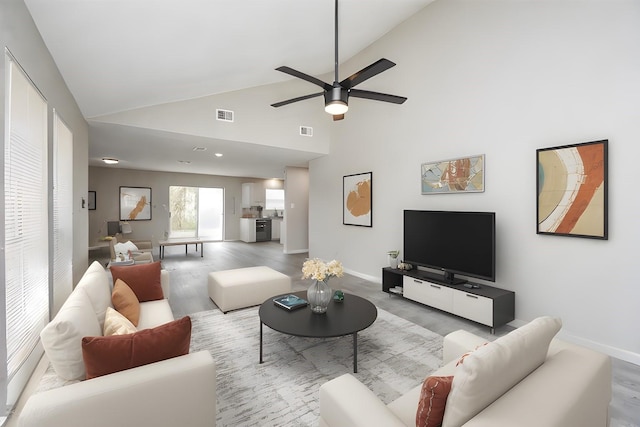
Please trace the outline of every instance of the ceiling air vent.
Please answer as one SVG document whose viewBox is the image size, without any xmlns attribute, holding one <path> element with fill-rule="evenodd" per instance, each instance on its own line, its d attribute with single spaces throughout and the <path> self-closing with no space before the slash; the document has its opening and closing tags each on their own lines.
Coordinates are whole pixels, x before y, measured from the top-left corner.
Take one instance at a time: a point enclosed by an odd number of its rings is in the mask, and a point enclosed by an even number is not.
<svg viewBox="0 0 640 427">
<path fill-rule="evenodd" d="M 234 120 L 234 112 L 229 110 L 216 109 L 216 112 L 217 120 L 231 122 L 235 121 Z"/>
<path fill-rule="evenodd" d="M 313 129 L 312 127 L 304 126 L 300 126 L 300 134 L 301 136 L 305 136 L 312 137 L 313 135 Z"/>
</svg>

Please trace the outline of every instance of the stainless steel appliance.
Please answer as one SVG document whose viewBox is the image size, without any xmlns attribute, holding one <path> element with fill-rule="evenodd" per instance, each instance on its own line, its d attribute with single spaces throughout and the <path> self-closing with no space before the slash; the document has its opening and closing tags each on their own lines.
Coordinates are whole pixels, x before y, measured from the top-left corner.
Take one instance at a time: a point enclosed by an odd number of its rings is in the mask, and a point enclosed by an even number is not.
<svg viewBox="0 0 640 427">
<path fill-rule="evenodd" d="M 271 240 L 271 219 L 256 219 L 256 242 L 267 241 Z"/>
</svg>

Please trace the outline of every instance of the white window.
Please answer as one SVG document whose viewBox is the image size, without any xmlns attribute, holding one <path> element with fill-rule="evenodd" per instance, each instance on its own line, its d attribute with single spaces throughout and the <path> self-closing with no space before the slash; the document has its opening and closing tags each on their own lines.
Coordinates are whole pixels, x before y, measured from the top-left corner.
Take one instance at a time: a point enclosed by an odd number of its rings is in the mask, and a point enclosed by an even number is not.
<svg viewBox="0 0 640 427">
<path fill-rule="evenodd" d="M 266 189 L 266 199 L 265 208 L 268 210 L 272 209 L 279 210 L 284 210 L 284 189 Z"/>
<path fill-rule="evenodd" d="M 169 238 L 194 237 L 216 240 L 223 240 L 224 228 L 224 190 L 220 188 L 170 186 L 170 231 Z"/>
</svg>

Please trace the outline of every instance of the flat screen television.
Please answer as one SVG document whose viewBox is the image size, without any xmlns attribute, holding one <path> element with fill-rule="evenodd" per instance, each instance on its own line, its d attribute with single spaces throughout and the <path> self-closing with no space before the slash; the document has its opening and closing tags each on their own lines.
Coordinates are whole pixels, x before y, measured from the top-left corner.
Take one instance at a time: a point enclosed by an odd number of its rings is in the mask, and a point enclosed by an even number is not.
<svg viewBox="0 0 640 427">
<path fill-rule="evenodd" d="M 414 210 L 404 210 L 404 242 L 403 261 L 414 265 L 442 271 L 444 276 L 436 275 L 432 277 L 446 283 L 455 284 L 466 283 L 466 279 L 454 277 L 454 274 L 491 281 L 495 281 L 495 212 L 422 211 Z"/>
</svg>

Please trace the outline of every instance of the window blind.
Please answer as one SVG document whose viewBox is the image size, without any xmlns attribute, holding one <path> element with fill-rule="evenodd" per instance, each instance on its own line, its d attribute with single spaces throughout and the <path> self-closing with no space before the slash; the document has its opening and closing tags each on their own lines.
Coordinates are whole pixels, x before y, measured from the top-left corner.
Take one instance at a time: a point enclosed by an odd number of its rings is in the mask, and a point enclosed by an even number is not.
<svg viewBox="0 0 640 427">
<path fill-rule="evenodd" d="M 5 228 L 5 285 L 7 373 L 11 389 L 15 386 L 12 382 L 39 342 L 39 334 L 49 318 L 48 226 L 47 193 L 47 108 L 46 102 L 17 64 L 8 56 L 8 99 L 6 111 L 6 119 L 8 138 L 5 138 L 4 154 Z M 10 392 L 7 398 L 11 402 L 12 397 Z"/>
</svg>

